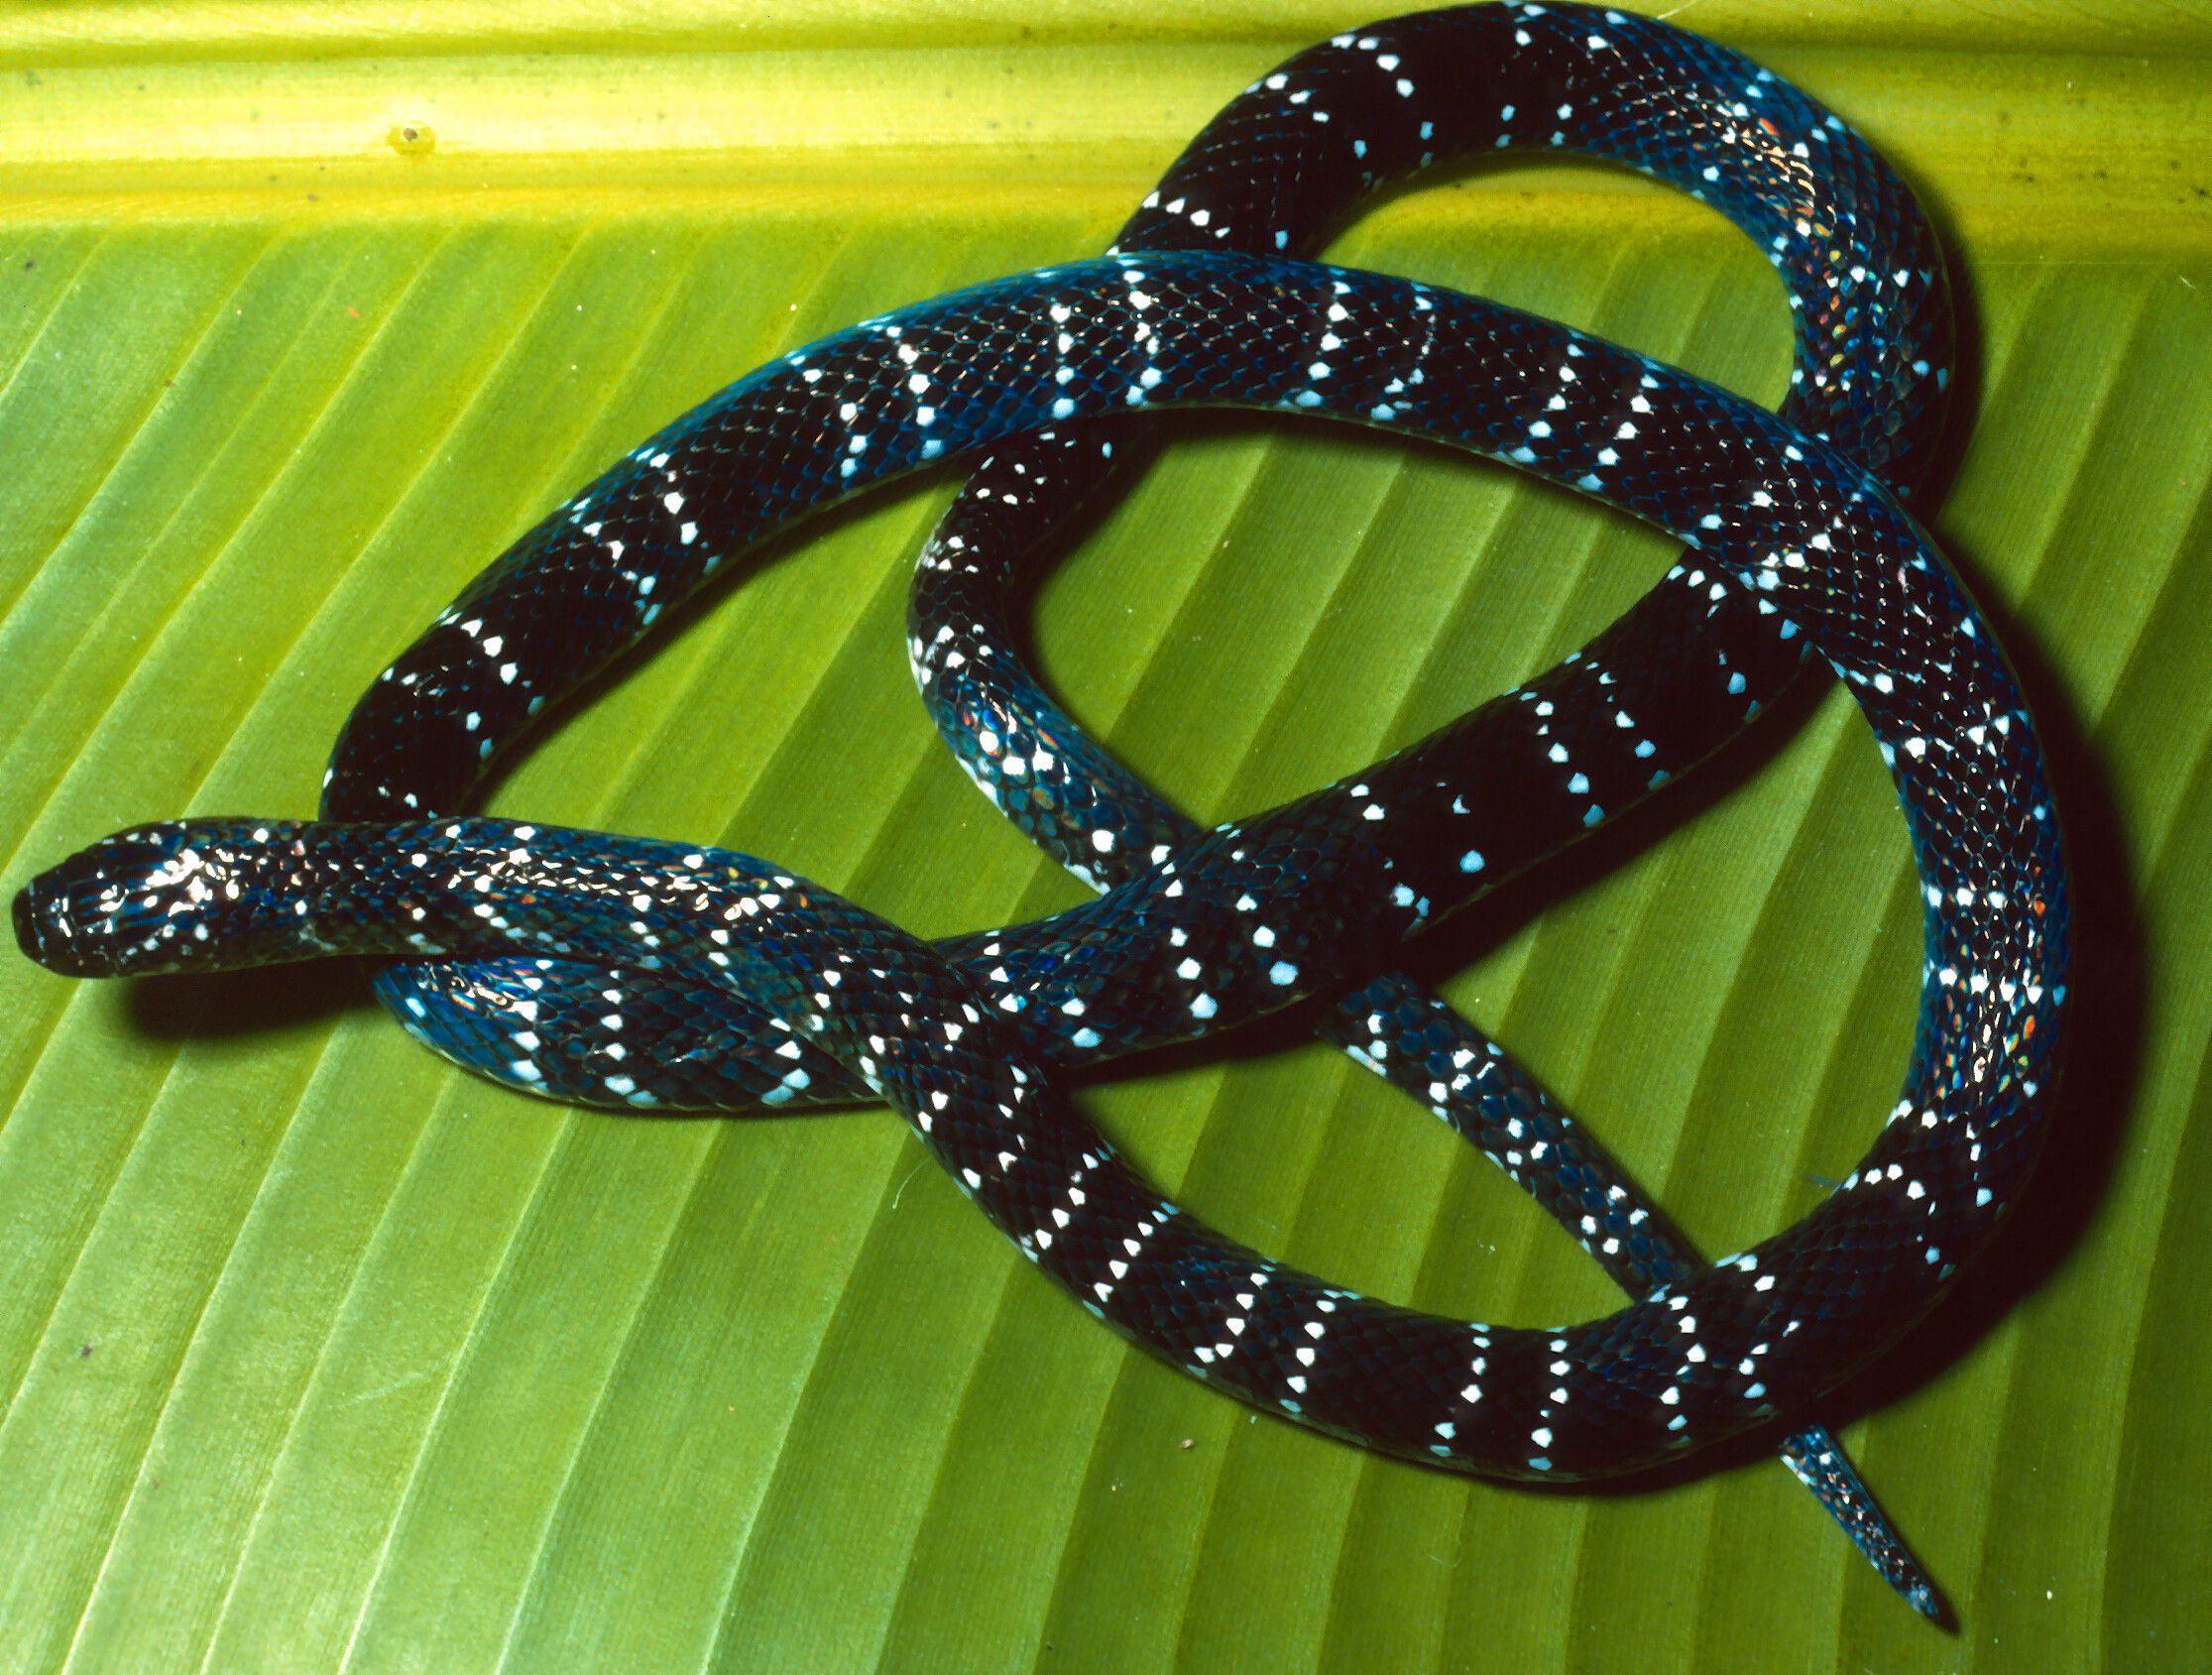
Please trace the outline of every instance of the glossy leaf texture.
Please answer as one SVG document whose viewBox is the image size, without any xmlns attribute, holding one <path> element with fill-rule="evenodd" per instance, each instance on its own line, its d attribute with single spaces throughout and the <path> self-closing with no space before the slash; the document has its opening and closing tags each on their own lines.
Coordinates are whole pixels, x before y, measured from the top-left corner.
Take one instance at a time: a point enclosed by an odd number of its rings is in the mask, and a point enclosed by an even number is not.
<svg viewBox="0 0 2212 1675">
<path fill-rule="evenodd" d="M 1957 1607 L 1955 1639 L 1913 1618 L 1756 1450 L 1668 1486 L 1542 1496 L 1386 1463 L 1248 1413 L 1119 1345 L 1019 1262 L 882 1111 L 725 1122 L 578 1114 L 489 1089 L 414 1048 L 345 967 L 101 987 L 0 957 L 0 1670 L 2195 1670 L 2212 1647 L 2212 1459 L 2196 1423 L 2212 1393 L 2212 23 L 2182 4 L 1829 6 L 1715 0 L 1674 13 L 1811 88 L 1885 147 L 1938 213 L 1967 311 L 1952 486 L 1931 524 L 1993 613 L 2050 735 L 2081 891 L 2078 1034 L 2047 1167 L 1997 1257 L 1834 1411 L 1860 1463 Z M 1094 250 L 1221 100 L 1359 9 L 1262 0 L 1172 7 L 1078 4 L 97 4 L 0 13 L 0 886 L 122 824 L 191 812 L 308 813 L 336 726 L 361 687 L 478 566 L 599 464 L 772 351 L 949 286 Z M 1712 1251 L 1800 1216 L 1864 1148 L 1906 1060 L 1920 934 L 1902 826 L 1871 741 L 1824 682 L 1656 812 L 1421 947 L 1414 961 L 1540 1071 Z M 1194 812 L 1227 818 L 1342 773 L 1566 654 L 1672 561 L 1647 532 L 1499 470 L 1343 428 L 1195 419 L 1037 595 L 1036 648 L 1073 708 Z M 962 779 L 911 696 L 899 637 L 906 569 L 951 482 L 934 478 L 792 537 L 544 741 L 497 792 L 501 812 L 743 846 L 935 934 L 1079 898 Z M 1610 1306 L 1597 1271 L 1465 1147 L 1354 1067 L 1284 1029 L 1119 1071 L 1081 1098 L 1183 1200 L 1271 1253 L 1422 1305 L 1542 1323 Z M 1781 294 L 1754 251 L 1701 207 L 1605 170 L 1513 163 L 1397 196 L 1346 231 L 1333 254 L 1549 311 L 1772 400 L 1787 368 Z"/>
</svg>

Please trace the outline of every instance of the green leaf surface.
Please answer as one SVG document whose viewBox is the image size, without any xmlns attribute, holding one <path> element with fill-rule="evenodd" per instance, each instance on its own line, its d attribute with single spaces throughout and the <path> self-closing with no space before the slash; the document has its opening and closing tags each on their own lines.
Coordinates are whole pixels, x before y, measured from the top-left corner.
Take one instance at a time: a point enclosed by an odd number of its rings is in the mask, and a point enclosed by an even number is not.
<svg viewBox="0 0 2212 1675">
<path fill-rule="evenodd" d="M 412 1046 L 345 967 L 101 986 L 0 962 L 0 1670 L 2185 1670 L 2212 1657 L 2212 20 L 2189 4 L 1688 2 L 1673 13 L 1812 89 L 1888 151 L 1939 215 L 1966 308 L 1956 476 L 1933 527 L 1992 612 L 2050 735 L 2081 887 L 2079 1017 L 2049 1163 L 1998 1256 L 1837 1409 L 1854 1456 L 1958 1608 L 1952 1639 L 1895 1602 L 1781 1470 L 1752 1456 L 1662 1489 L 1540 1495 L 1407 1468 L 1252 1415 L 1113 1340 L 1017 1259 L 884 1112 L 710 1122 L 572 1113 L 486 1087 Z M 118 825 L 192 812 L 308 813 L 336 726 L 370 677 L 507 540 L 618 451 L 773 351 L 946 287 L 1097 250 L 1184 141 L 1256 71 L 1361 14 L 1291 1 L 826 4 L 116 4 L 4 10 L 0 17 L 0 889 Z M 1672 561 L 1647 531 L 1479 463 L 1322 426 L 1201 420 L 1040 591 L 1034 637 L 1055 686 L 1133 763 L 1202 817 L 1255 809 L 1348 770 L 1565 655 Z M 1807 1210 L 1865 1147 L 1906 1061 L 1919 930 L 1902 822 L 1866 732 L 1831 691 L 1539 895 L 1443 932 L 1421 967 L 1521 1053 L 1710 1251 L 1750 1242 Z M 547 739 L 498 790 L 501 812 L 738 845 L 806 872 L 926 934 L 1046 910 L 1081 897 L 969 788 L 912 699 L 899 635 L 906 567 L 951 486 L 933 478 L 783 540 L 726 596 Z M 1467 1148 L 1342 1059 L 1275 1036 L 1241 1052 L 1130 1067 L 1081 1097 L 1151 1172 L 1229 1233 L 1336 1278 L 1430 1307 L 1542 1323 L 1612 1306 L 1597 1270 Z M 1332 254 L 1549 311 L 1772 401 L 1788 367 L 1786 310 L 1758 254 L 1705 209 L 1612 172 L 1514 163 L 1396 197 L 1345 232 Z"/>
</svg>

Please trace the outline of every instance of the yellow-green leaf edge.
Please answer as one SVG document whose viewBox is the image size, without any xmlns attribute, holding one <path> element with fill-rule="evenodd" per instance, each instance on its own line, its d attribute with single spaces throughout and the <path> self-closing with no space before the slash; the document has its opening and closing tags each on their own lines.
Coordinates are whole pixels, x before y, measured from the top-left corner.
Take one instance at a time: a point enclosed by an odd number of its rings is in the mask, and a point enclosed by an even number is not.
<svg viewBox="0 0 2212 1675">
<path fill-rule="evenodd" d="M 2198 1669 L 2212 1643 L 2212 1464 L 2196 1423 L 2212 1390 L 2206 1019 L 2212 1013 L 2212 24 L 2188 6 L 1687 4 L 1676 15 L 1805 83 L 1882 144 L 1936 209 L 1968 308 L 1965 439 L 1935 530 L 1993 608 L 2054 738 L 2083 886 L 2082 1012 L 2051 1168 L 2001 1260 L 1853 1398 L 1847 1441 L 1957 1606 L 1963 1632 L 1937 1635 L 1889 1598 L 1777 1467 L 1752 1462 L 1650 1494 L 1542 1496 L 1385 1464 L 1248 1414 L 1119 1346 L 1019 1263 L 881 1112 L 765 1122 L 647 1121 L 561 1112 L 454 1075 L 392 1029 L 343 970 L 133 987 L 74 985 L 0 958 L 0 1670 Z M 351 697 L 477 565 L 598 463 L 775 348 L 957 283 L 1096 249 L 1188 134 L 1266 63 L 1365 14 L 1323 5 L 17 5 L 0 25 L 0 887 L 117 824 L 196 810 L 303 813 Z M 1498 472 L 1369 437 L 1238 421 L 1199 425 L 1041 593 L 1039 650 L 1076 709 L 1200 814 L 1256 808 L 1354 765 L 1571 650 L 1668 562 L 1653 538 Z M 1904 1059 L 1918 942 L 1901 829 L 1872 749 L 1832 694 L 1652 848 L 1552 904 L 1536 928 L 1462 930 L 1426 967 L 1543 1073 L 1712 1250 L 1800 1215 L 1862 1148 Z M 946 492 L 941 482 L 846 514 L 772 561 L 532 756 L 499 792 L 507 811 L 727 842 L 776 857 L 931 933 L 1073 901 L 929 740 L 898 646 L 904 566 Z M 1343 1062 L 1308 1047 L 1175 1062 L 1086 1092 L 1086 1104 L 1183 1197 L 1246 1240 L 1391 1296 L 1536 1322 L 1606 1307 L 1595 1270 L 1462 1146 Z M 1351 228 L 1334 253 L 1559 313 L 1771 400 L 1787 354 L 1779 297 L 1754 252 L 1699 208 L 1600 171 L 1512 168 L 1399 198 Z"/>
</svg>

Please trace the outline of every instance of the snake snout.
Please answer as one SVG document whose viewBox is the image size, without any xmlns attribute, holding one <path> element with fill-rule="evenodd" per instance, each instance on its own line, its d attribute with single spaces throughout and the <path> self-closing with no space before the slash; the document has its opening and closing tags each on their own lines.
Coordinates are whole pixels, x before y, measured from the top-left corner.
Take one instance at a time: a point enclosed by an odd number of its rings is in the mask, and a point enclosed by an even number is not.
<svg viewBox="0 0 2212 1675">
<path fill-rule="evenodd" d="M 13 925 L 19 947 L 30 958 L 64 975 L 88 975 L 81 968 L 68 962 L 64 926 L 58 924 L 51 913 L 51 898 L 42 887 L 43 880 L 34 880 L 16 893 L 12 904 Z"/>
</svg>

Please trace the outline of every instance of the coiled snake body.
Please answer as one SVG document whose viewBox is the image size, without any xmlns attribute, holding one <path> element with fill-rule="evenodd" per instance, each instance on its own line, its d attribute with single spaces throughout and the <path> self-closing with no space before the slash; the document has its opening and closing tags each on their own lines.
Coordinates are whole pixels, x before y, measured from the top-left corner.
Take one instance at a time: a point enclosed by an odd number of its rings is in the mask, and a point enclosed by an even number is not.
<svg viewBox="0 0 2212 1675">
<path fill-rule="evenodd" d="M 400 956 L 376 984 L 409 1028 L 510 1083 L 603 1104 L 732 1104 L 882 1096 L 1030 1259 L 1127 1336 L 1243 1399 L 1392 1454 L 1479 1473 L 1556 1481 L 1632 1471 L 1796 1411 L 1893 1341 L 1987 1239 L 2034 1158 L 2064 995 L 2066 893 L 2057 824 L 2018 687 L 1967 598 L 1893 494 L 1925 457 L 1948 330 L 1932 244 L 1904 190 L 1840 122 L 1752 64 L 1668 27 L 1611 13 L 1530 5 L 1428 14 L 1342 35 L 1260 81 L 1206 131 L 1107 258 L 999 281 L 861 325 L 764 366 L 639 447 L 495 562 L 376 683 L 346 726 L 318 823 L 199 820 L 118 833 L 32 884 L 15 907 L 26 948 L 79 974 L 235 964 L 338 950 Z M 992 592 L 1064 493 L 1079 498 L 1120 434 L 1084 421 L 1185 405 L 1231 405 L 1350 419 L 1476 448 L 1668 529 L 1688 550 L 1653 595 L 1577 658 L 1361 774 L 1270 813 L 1199 833 L 1087 743 L 1000 650 Z M 1540 1092 L 1446 1007 L 1385 970 L 1398 940 L 1647 793 L 1725 738 L 1790 676 L 1807 645 L 1842 674 L 1880 740 L 1907 813 L 1927 909 L 1921 1019 L 1903 1094 L 1869 1156 L 1810 1217 L 1750 1251 L 1701 1267 Z M 986 470 L 924 555 L 912 655 L 938 718 L 1001 807 L 1109 891 L 1068 914 L 932 948 L 768 864 L 721 851 L 455 816 L 499 751 L 753 541 L 807 512 L 904 472 L 1039 432 Z M 1351 987 L 1324 1029 L 1495 1151 L 1640 1299 L 1606 1320 L 1542 1331 L 1440 1319 L 1332 1287 L 1220 1237 L 1138 1177 L 1053 1087 L 1048 1065 L 1218 1029 L 1321 988 Z M 1516 143 L 1600 150 L 1707 195 L 1760 240 L 1792 291 L 1800 363 L 1783 419 L 1614 346 L 1476 299 L 1299 260 L 1358 193 L 1436 159 Z M 1845 1497 L 1857 1487 L 1809 1432 L 1796 1463 Z"/>
</svg>

